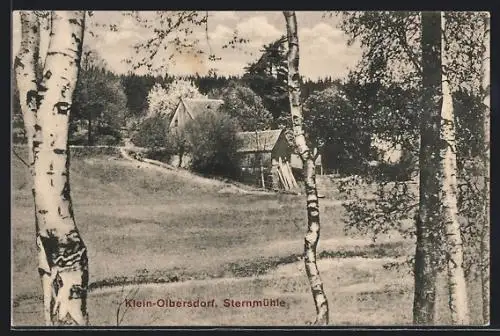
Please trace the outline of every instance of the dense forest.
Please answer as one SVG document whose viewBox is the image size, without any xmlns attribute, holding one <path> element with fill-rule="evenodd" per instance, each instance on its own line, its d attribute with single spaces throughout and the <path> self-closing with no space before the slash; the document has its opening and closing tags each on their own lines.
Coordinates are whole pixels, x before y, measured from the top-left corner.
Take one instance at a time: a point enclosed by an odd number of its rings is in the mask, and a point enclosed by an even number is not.
<svg viewBox="0 0 500 336">
<path fill-rule="evenodd" d="M 290 128 L 289 104 L 287 88 L 286 37 L 281 38 L 262 47 L 260 57 L 246 66 L 242 76 L 225 76 L 214 73 L 207 75 L 174 76 L 167 74 L 160 76 L 113 73 L 95 50 L 85 50 L 74 96 L 74 104 L 71 112 L 69 143 L 73 145 L 123 145 L 123 136 L 135 138 L 143 146 L 154 147 L 169 140 L 163 126 L 177 105 L 180 97 L 202 97 L 225 100 L 224 109 L 239 125 L 239 130 L 247 131 L 282 128 Z M 313 80 L 301 77 L 301 99 L 307 121 L 305 127 L 323 155 L 323 164 L 326 171 L 349 174 L 367 172 L 369 162 L 378 158 L 377 152 L 371 145 L 374 136 L 383 136 L 388 132 L 400 132 L 401 138 L 408 138 L 402 133 L 415 134 L 418 128 L 418 110 L 414 105 L 421 93 L 417 89 L 385 84 L 381 82 L 359 82 L 352 75 L 343 80 L 326 77 Z M 469 140 L 469 145 L 459 149 L 473 156 L 482 142 L 479 136 L 469 131 L 482 122 L 473 109 L 477 104 L 472 96 L 465 91 L 459 91 L 454 95 L 459 129 Z M 403 158 L 397 162 L 397 168 L 392 164 L 382 164 L 383 169 L 396 172 L 404 179 L 406 170 L 412 170 L 410 166 L 415 164 L 414 152 L 417 142 L 405 144 Z M 16 82 L 12 81 L 13 99 L 13 142 L 18 143 L 25 141 Z M 170 141 L 171 148 L 178 147 L 178 141 Z M 391 124 L 385 116 L 391 116 L 397 124 Z M 149 143 L 152 137 L 154 145 Z"/>
</svg>

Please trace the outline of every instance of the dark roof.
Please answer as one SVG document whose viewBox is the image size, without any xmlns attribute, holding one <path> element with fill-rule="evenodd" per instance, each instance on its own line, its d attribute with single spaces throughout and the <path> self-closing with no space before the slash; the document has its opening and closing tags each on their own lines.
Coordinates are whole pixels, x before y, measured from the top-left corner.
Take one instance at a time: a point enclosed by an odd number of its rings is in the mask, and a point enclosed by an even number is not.
<svg viewBox="0 0 500 336">
<path fill-rule="evenodd" d="M 190 116 L 194 119 L 201 114 L 207 111 L 215 111 L 224 103 L 223 100 L 209 99 L 186 99 L 182 99 L 187 111 Z"/>
<path fill-rule="evenodd" d="M 237 137 L 241 142 L 240 149 L 239 147 L 238 152 L 267 152 L 272 151 L 282 132 L 279 128 L 278 130 L 253 131 L 243 132 L 238 132 Z"/>
</svg>

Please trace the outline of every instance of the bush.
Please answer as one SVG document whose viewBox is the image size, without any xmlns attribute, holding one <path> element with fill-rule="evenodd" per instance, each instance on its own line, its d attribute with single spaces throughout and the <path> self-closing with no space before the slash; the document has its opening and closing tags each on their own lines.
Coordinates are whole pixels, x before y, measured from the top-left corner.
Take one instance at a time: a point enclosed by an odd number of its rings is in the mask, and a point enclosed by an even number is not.
<svg viewBox="0 0 500 336">
<path fill-rule="evenodd" d="M 170 149 L 171 148 L 154 148 L 156 149 L 151 149 L 146 152 L 145 155 L 148 159 L 150 159 L 166 163 L 170 163 L 172 156 L 174 155 Z"/>
<path fill-rule="evenodd" d="M 138 124 L 138 129 L 132 137 L 131 141 L 138 146 L 147 148 L 152 150 L 166 147 L 168 135 L 168 124 L 166 118 L 159 114 L 149 117 Z"/>
<path fill-rule="evenodd" d="M 184 131 L 190 145 L 191 163 L 191 169 L 195 171 L 206 175 L 219 176 L 234 178 L 238 177 L 240 172 L 237 151 L 239 142 L 236 136 L 238 124 L 236 120 L 224 113 L 218 112 L 208 112 L 187 123 Z"/>
<path fill-rule="evenodd" d="M 408 151 L 404 151 L 403 156 L 399 162 L 393 164 L 382 162 L 377 166 L 372 168 L 371 172 L 377 180 L 382 181 L 407 181 L 412 179 L 412 176 L 415 172 L 417 168 L 416 163 L 416 155 Z"/>
<path fill-rule="evenodd" d="M 121 142 L 121 136 L 118 134 L 113 135 L 111 134 L 103 134 L 105 135 L 101 135 L 97 142 L 97 145 L 101 145 L 112 146 L 119 145 Z"/>
</svg>

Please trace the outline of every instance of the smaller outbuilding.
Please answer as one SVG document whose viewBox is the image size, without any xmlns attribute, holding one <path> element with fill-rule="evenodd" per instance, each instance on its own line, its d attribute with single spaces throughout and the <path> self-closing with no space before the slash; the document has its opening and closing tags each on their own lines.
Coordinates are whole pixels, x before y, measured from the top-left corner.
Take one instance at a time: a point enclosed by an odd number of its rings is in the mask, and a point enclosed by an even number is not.
<svg viewBox="0 0 500 336">
<path fill-rule="evenodd" d="M 293 190 L 299 188 L 296 177 L 302 168 L 302 163 L 299 156 L 295 153 L 293 148 L 288 141 L 285 134 L 285 130 L 279 129 L 273 130 L 239 132 L 237 135 L 240 145 L 238 152 L 240 156 L 240 166 L 242 170 L 242 180 L 245 182 L 258 185 L 267 189 L 275 189 Z M 317 166 L 321 167 L 321 157 L 316 161 Z"/>
</svg>

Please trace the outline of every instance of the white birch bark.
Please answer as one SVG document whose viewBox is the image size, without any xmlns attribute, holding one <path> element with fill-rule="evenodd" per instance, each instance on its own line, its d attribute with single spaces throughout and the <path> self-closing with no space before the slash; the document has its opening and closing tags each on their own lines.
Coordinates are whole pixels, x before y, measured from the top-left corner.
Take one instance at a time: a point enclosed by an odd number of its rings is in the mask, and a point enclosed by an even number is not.
<svg viewBox="0 0 500 336">
<path fill-rule="evenodd" d="M 481 76 L 484 114 L 483 125 L 484 147 L 483 156 L 484 171 L 483 202 L 483 224 L 481 238 L 480 256 L 481 258 L 481 278 L 482 292 L 483 314 L 483 321 L 486 325 L 490 323 L 490 111 L 491 107 L 490 100 L 490 16 L 488 12 L 484 17 L 484 24 L 483 57 L 481 65 Z"/>
<path fill-rule="evenodd" d="M 441 48 L 442 69 L 441 73 L 442 79 L 441 135 L 443 142 L 443 147 L 441 155 L 442 159 L 442 196 L 443 218 L 445 230 L 446 240 L 449 298 L 449 305 L 451 313 L 452 323 L 455 325 L 464 325 L 469 324 L 469 318 L 467 290 L 463 266 L 463 246 L 458 215 L 458 209 L 457 196 L 458 192 L 457 173 L 456 140 L 454 110 L 452 98 L 452 94 L 449 81 L 446 74 L 446 42 L 444 38 L 444 33 L 446 30 L 446 21 L 444 11 L 441 14 L 441 33 L 442 37 Z"/>
<path fill-rule="evenodd" d="M 53 11 L 51 15 L 52 22 L 49 45 L 41 82 L 34 92 L 29 91 L 26 95 L 35 96 L 30 101 L 31 114 L 22 112 L 29 118 L 24 120 L 28 128 L 33 121 L 35 131 L 29 144 L 33 149 L 31 160 L 33 179 L 33 191 L 36 216 L 36 240 L 39 253 L 39 268 L 44 296 L 44 317 L 47 325 L 75 324 L 80 325 L 88 325 L 88 317 L 86 303 L 88 280 L 88 266 L 87 251 L 75 223 L 70 195 L 69 178 L 68 125 L 73 93 L 76 85 L 82 48 L 85 15 L 85 11 Z M 29 29 L 34 14 L 30 12 L 24 12 L 22 38 L 26 47 L 32 38 Z M 32 71 L 31 67 L 23 67 L 16 61 L 17 72 L 32 80 L 35 76 L 27 73 Z M 27 58 L 33 52 L 27 52 L 22 47 L 18 59 Z M 31 44 L 28 45 L 35 54 L 38 49 Z M 30 90 L 36 88 L 30 83 Z M 26 85 L 22 82 L 23 93 Z"/>
<path fill-rule="evenodd" d="M 19 93 L 21 110 L 23 118 L 28 147 L 28 164 L 33 165 L 33 149 L 32 144 L 35 131 L 37 107 L 36 96 L 37 98 L 37 89 L 36 66 L 39 55 L 40 41 L 40 23 L 36 14 L 32 11 L 20 11 L 21 27 L 21 42 L 20 49 L 15 59 L 14 68 Z"/>
<path fill-rule="evenodd" d="M 321 325 L 326 325 L 329 321 L 329 311 L 327 299 L 323 287 L 323 283 L 320 276 L 316 261 L 316 250 L 320 235 L 320 227 L 319 204 L 317 193 L 315 174 L 315 159 L 307 145 L 303 129 L 303 117 L 300 99 L 299 51 L 299 43 L 296 16 L 294 11 L 283 11 L 286 22 L 288 41 L 288 86 L 294 137 L 296 146 L 303 163 L 304 171 L 307 202 L 308 229 L 305 237 L 304 246 L 304 257 L 306 273 L 309 280 L 316 309 L 317 316 L 314 324 Z"/>
</svg>

